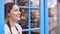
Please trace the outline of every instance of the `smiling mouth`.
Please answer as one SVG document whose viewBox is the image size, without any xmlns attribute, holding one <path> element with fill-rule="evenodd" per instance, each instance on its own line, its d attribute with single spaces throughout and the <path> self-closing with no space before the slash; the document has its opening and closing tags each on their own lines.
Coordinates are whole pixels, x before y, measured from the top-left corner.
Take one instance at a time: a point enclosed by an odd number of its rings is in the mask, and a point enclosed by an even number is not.
<svg viewBox="0 0 60 34">
<path fill-rule="evenodd" d="M 20 16 L 16 16 L 19 17 L 20 19 Z"/>
<path fill-rule="evenodd" d="M 16 16 L 20 18 L 20 15 L 18 15 Z"/>
</svg>

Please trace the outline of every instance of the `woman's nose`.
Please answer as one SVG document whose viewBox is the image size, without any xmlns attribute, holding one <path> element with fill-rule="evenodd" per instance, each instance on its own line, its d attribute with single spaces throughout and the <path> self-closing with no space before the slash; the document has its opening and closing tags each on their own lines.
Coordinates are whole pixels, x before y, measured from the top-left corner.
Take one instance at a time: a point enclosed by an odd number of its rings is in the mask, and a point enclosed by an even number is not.
<svg viewBox="0 0 60 34">
<path fill-rule="evenodd" d="M 18 12 L 20 16 L 21 14 L 20 10 L 19 12 Z"/>
</svg>

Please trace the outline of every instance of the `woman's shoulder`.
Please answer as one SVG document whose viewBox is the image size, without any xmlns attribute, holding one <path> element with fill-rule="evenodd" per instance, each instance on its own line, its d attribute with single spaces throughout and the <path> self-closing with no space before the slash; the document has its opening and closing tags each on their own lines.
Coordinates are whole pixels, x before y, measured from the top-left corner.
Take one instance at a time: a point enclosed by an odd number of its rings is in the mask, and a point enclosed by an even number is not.
<svg viewBox="0 0 60 34">
<path fill-rule="evenodd" d="M 21 25 L 20 25 L 17 23 L 15 23 L 15 24 L 17 28 L 21 28 L 22 29 Z"/>
<path fill-rule="evenodd" d="M 8 25 L 6 23 L 5 25 L 5 29 L 8 29 Z"/>
<path fill-rule="evenodd" d="M 5 24 L 5 34 L 6 34 L 10 33 L 9 28 L 7 24 Z"/>
<path fill-rule="evenodd" d="M 16 27 L 17 27 L 19 32 L 21 33 L 19 34 L 22 34 L 22 29 L 21 25 L 20 25 L 17 23 L 15 23 Z"/>
<path fill-rule="evenodd" d="M 5 24 L 5 31 L 9 31 L 9 28 L 7 24 Z"/>
</svg>

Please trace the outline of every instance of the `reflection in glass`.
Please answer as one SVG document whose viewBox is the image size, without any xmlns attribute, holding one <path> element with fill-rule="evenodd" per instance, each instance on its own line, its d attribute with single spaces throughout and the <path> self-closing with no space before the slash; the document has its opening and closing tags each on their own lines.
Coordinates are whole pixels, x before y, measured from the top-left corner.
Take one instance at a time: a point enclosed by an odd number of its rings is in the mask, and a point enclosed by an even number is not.
<svg viewBox="0 0 60 34">
<path fill-rule="evenodd" d="M 39 0 L 31 0 L 31 6 L 34 7 L 39 7 Z"/>
<path fill-rule="evenodd" d="M 20 6 L 28 6 L 28 0 L 17 0 L 17 5 Z"/>
<path fill-rule="evenodd" d="M 21 33 L 23 34 L 28 34 L 28 32 L 26 31 L 24 32 Z"/>
<path fill-rule="evenodd" d="M 31 34 L 40 34 L 40 31 L 38 30 L 33 30 L 32 29 Z"/>
<path fill-rule="evenodd" d="M 31 27 L 34 28 L 39 27 L 39 10 L 31 10 Z"/>
<path fill-rule="evenodd" d="M 21 17 L 19 23 L 22 27 L 24 29 L 28 28 L 28 9 L 25 8 L 25 9 L 20 8 L 21 13 Z"/>
</svg>

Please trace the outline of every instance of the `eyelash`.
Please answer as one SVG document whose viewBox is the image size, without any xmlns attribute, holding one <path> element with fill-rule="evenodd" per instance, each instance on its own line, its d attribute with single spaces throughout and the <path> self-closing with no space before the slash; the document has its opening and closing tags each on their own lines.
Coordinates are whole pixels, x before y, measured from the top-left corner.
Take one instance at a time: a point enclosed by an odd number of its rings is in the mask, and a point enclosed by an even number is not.
<svg viewBox="0 0 60 34">
<path fill-rule="evenodd" d="M 20 11 L 18 10 L 13 10 L 16 11 Z"/>
<path fill-rule="evenodd" d="M 17 11 L 19 10 L 15 10 L 13 11 Z"/>
</svg>

